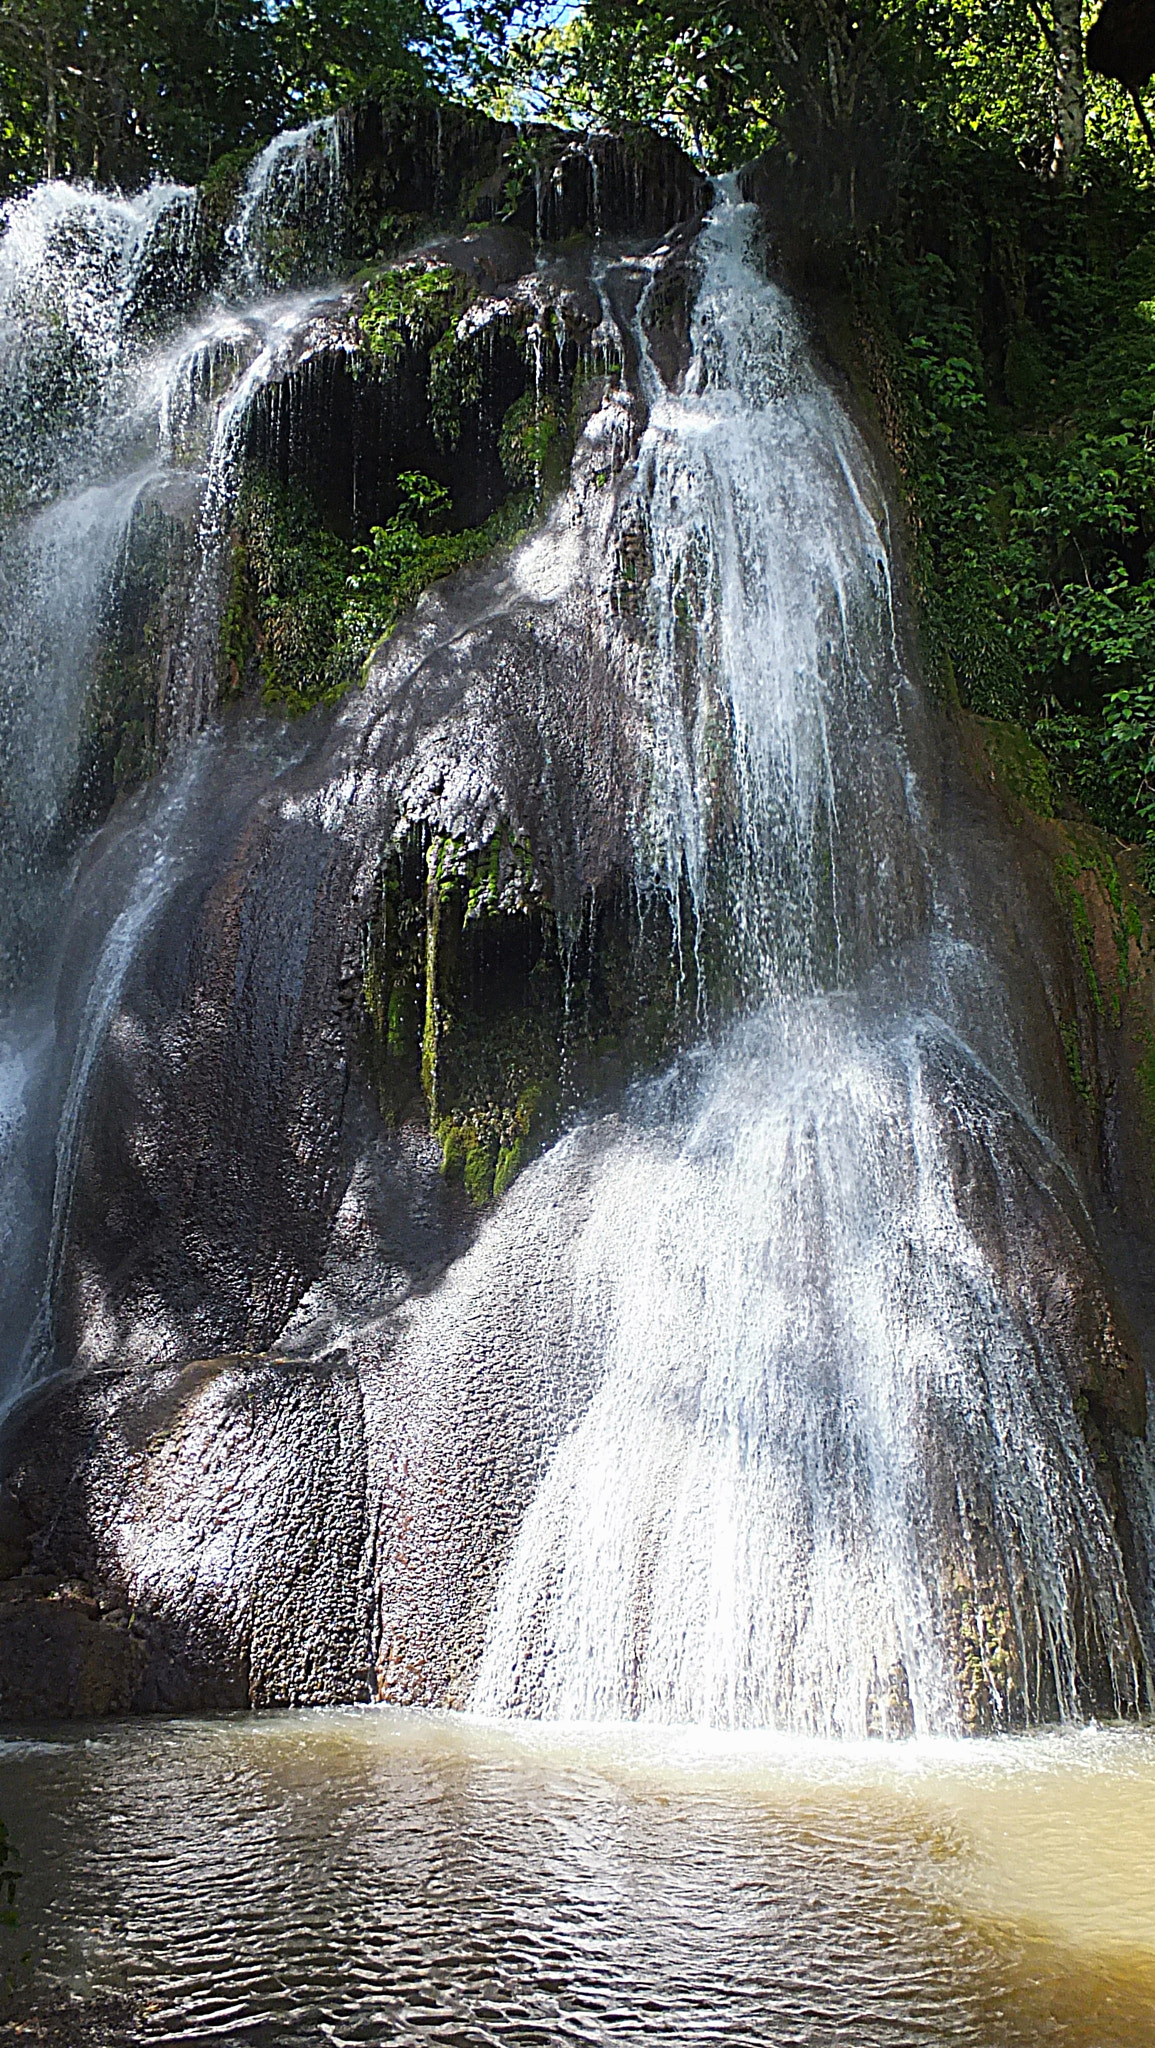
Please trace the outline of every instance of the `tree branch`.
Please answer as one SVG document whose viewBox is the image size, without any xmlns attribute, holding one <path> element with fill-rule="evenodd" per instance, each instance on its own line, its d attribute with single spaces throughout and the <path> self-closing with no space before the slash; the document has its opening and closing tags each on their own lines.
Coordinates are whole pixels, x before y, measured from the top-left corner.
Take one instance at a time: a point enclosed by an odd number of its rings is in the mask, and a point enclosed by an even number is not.
<svg viewBox="0 0 1155 2048">
<path fill-rule="evenodd" d="M 1139 89 L 1131 86 L 1130 93 L 1141 125 L 1146 139 L 1153 153 L 1155 153 L 1155 136 L 1146 110 Z"/>
<path fill-rule="evenodd" d="M 1029 5 L 1036 18 L 1043 38 L 1054 57 L 1058 58 L 1060 54 L 1060 39 L 1049 21 L 1039 0 L 1029 0 Z"/>
</svg>

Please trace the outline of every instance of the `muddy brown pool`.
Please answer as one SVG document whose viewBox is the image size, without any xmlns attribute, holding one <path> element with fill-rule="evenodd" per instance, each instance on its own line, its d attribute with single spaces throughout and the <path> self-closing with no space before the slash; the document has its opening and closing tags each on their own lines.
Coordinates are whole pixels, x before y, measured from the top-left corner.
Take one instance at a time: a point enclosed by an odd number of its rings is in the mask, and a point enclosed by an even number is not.
<svg viewBox="0 0 1155 2048">
<path fill-rule="evenodd" d="M 31 1945 L 40 1978 L 83 1992 L 118 1990 L 140 2002 L 144 2037 L 160 2042 L 505 2043 L 829 2044 L 979 2048 L 1155 2048 L 1155 1730 L 1108 1728 L 983 1743 L 854 1748 L 625 1729 L 524 1729 L 421 1714 L 350 1711 L 107 1725 L 23 1735 L 0 1746 L 0 1805 L 26 1863 L 21 1941 Z"/>
</svg>

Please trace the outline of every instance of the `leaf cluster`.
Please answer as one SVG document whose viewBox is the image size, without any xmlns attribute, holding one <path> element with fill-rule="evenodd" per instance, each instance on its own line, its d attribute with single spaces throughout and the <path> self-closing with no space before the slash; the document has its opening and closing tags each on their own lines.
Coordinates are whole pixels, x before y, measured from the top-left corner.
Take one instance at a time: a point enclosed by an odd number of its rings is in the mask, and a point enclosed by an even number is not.
<svg viewBox="0 0 1155 2048">
<path fill-rule="evenodd" d="M 353 548 L 352 571 L 347 580 L 349 597 L 338 631 L 338 642 L 358 650 L 362 662 L 381 639 L 390 633 L 404 611 L 433 583 L 502 546 L 509 545 L 525 530 L 532 513 L 532 500 L 526 495 L 513 497 L 478 527 L 453 531 L 445 530 L 451 507 L 450 493 L 425 475 L 406 472 L 396 479 L 403 496 L 399 511 L 385 524 L 372 526 L 367 544 Z"/>
<path fill-rule="evenodd" d="M 1002 154 L 960 150 L 925 188 L 903 232 L 881 247 L 864 275 L 868 316 L 893 339 L 889 375 L 898 392 L 927 637 L 968 706 L 986 716 L 1017 719 L 1043 749 L 1063 790 L 1102 826 L 1136 839 L 1155 834 L 1155 245 L 1146 211 L 1133 189 L 1109 178 L 1058 205 Z"/>
<path fill-rule="evenodd" d="M 450 531 L 451 497 L 443 485 L 420 472 L 404 472 L 396 479 L 401 502 L 390 520 L 372 527 L 365 543 L 351 544 L 325 526 L 307 492 L 264 475 L 251 476 L 242 494 L 233 543 L 232 574 L 222 633 L 222 655 L 235 692 L 255 664 L 264 701 L 296 714 L 336 700 L 358 677 L 377 644 L 391 632 L 404 611 L 434 582 L 520 536 L 533 512 L 529 494 L 514 496 L 478 527 Z"/>
<path fill-rule="evenodd" d="M 358 321 L 360 339 L 371 354 L 391 363 L 406 347 L 417 349 L 427 347 L 442 336 L 459 315 L 470 293 L 462 274 L 447 266 L 415 263 L 387 269 L 369 285 Z"/>
</svg>

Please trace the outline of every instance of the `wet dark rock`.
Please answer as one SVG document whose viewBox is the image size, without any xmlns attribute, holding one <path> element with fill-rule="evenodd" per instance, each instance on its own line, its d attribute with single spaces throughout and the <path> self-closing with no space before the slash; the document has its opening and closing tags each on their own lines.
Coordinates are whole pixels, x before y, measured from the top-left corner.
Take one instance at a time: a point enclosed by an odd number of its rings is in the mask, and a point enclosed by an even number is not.
<svg viewBox="0 0 1155 2048">
<path fill-rule="evenodd" d="M 501 238 L 517 234 L 540 243 L 559 243 L 573 237 L 654 238 L 703 211 L 709 186 L 678 146 L 664 137 L 573 136 L 537 123 L 519 127 L 489 119 L 452 102 L 430 96 L 386 101 L 366 100 L 340 115 L 343 170 L 348 185 L 344 248 L 336 252 L 347 269 L 386 258 L 442 227 L 493 225 Z M 227 261 L 227 209 L 216 204 L 201 210 L 199 275 L 202 288 L 216 283 Z"/>
<path fill-rule="evenodd" d="M 651 357 L 670 391 L 679 390 L 690 360 L 690 324 L 696 290 L 693 233 L 679 230 L 656 255 L 658 266 L 645 301 L 643 325 Z"/>
<path fill-rule="evenodd" d="M 138 2002 L 112 1993 L 86 1997 L 47 1993 L 35 1985 L 17 1989 L 0 2018 L 0 2048 L 28 2048 L 28 2044 L 39 2044 L 39 2048 L 138 2048 L 147 2039 Z"/>
<path fill-rule="evenodd" d="M 29 1542 L 31 1526 L 23 1512 L 11 1497 L 0 1494 L 0 1580 L 11 1579 L 27 1565 L 30 1557 Z"/>
<path fill-rule="evenodd" d="M 71 1582 L 46 1592 L 32 1589 L 44 1583 L 42 1574 L 28 1584 L 18 1577 L 0 1584 L 0 1719 L 26 1720 L 128 1713 L 141 1703 L 141 1683 L 148 1661 L 147 1646 L 122 1605 L 101 1602 L 94 1591 Z"/>
<path fill-rule="evenodd" d="M 490 288 L 511 284 L 532 272 L 534 265 L 534 244 L 522 229 L 500 222 L 489 227 L 471 230 L 459 235 L 436 237 L 422 244 L 420 253 L 431 261 L 451 267 L 480 286 Z"/>
<path fill-rule="evenodd" d="M 353 206 L 354 229 L 366 243 L 375 211 L 381 217 L 508 221 L 537 241 L 557 243 L 577 234 L 623 237 L 656 236 L 703 210 L 708 185 L 676 144 L 652 134 L 628 138 L 594 134 L 577 139 L 546 126 L 530 125 L 520 130 L 473 115 L 453 104 L 418 103 L 407 107 L 367 103 L 351 115 Z"/>
</svg>

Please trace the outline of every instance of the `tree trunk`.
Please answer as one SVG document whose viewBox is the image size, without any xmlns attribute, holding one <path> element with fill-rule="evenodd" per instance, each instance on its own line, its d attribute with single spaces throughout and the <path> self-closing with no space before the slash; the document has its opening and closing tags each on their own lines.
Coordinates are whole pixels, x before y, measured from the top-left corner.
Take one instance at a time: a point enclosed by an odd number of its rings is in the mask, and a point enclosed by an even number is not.
<svg viewBox="0 0 1155 2048">
<path fill-rule="evenodd" d="M 1080 0 L 1052 0 L 1054 32 L 1051 45 L 1054 57 L 1057 101 L 1054 140 L 1050 170 L 1051 179 L 1058 184 L 1065 182 L 1081 152 L 1085 141 L 1086 92 Z"/>
<path fill-rule="evenodd" d="M 56 175 L 57 122 L 56 77 L 54 42 L 51 30 L 47 25 L 43 31 L 46 95 L 45 130 L 45 177 L 52 181 Z"/>
</svg>

